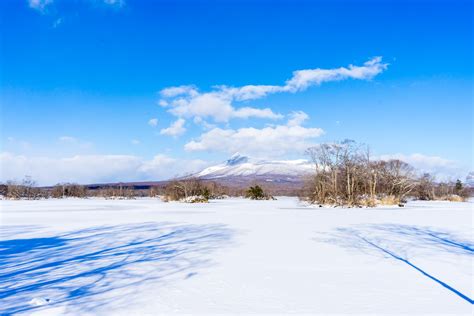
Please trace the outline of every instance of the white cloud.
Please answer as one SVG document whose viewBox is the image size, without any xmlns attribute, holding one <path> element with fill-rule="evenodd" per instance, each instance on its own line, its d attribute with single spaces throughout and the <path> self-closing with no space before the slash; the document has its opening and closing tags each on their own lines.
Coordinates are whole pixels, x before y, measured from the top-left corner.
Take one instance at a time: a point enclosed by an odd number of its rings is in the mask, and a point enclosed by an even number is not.
<svg viewBox="0 0 474 316">
<path fill-rule="evenodd" d="M 239 101 L 257 99 L 264 97 L 269 94 L 281 92 L 295 92 L 304 90 L 313 85 L 319 85 L 325 82 L 335 81 L 339 81 L 347 79 L 370 80 L 387 69 L 388 63 L 382 63 L 382 57 L 378 56 L 369 60 L 361 66 L 348 65 L 348 67 L 344 67 L 329 69 L 323 69 L 319 68 L 294 71 L 292 78 L 286 81 L 284 85 L 249 85 L 238 87 L 217 86 L 221 91 L 230 95 L 235 99 Z"/>
<path fill-rule="evenodd" d="M 63 136 L 59 137 L 59 139 L 60 142 L 68 143 L 72 143 L 77 142 L 77 139 L 75 137 L 67 136 Z"/>
<path fill-rule="evenodd" d="M 238 87 L 216 86 L 216 88 L 220 89 L 222 92 L 231 96 L 238 101 L 250 100 L 262 98 L 271 93 L 275 93 L 284 91 L 284 87 L 271 85 L 245 85 L 247 86 Z"/>
<path fill-rule="evenodd" d="M 201 160 L 189 160 L 177 159 L 164 155 L 157 155 L 150 160 L 146 160 L 136 156 L 124 155 L 80 155 L 67 158 L 30 157 L 22 155 L 16 155 L 4 152 L 0 154 L 0 181 L 4 182 L 8 180 L 20 180 L 26 175 L 30 176 L 41 185 L 51 185 L 62 182 L 70 182 L 87 184 L 96 183 L 163 180 L 176 176 L 181 176 L 192 172 L 196 172 L 209 165 Z"/>
<path fill-rule="evenodd" d="M 153 126 L 151 127 L 156 127 L 158 124 L 158 120 L 157 118 L 153 118 L 148 121 L 148 125 Z"/>
<path fill-rule="evenodd" d="M 399 153 L 395 154 L 388 154 L 377 157 L 379 159 L 385 160 L 396 159 L 403 161 L 409 164 L 419 171 L 422 172 L 427 172 L 437 176 L 441 180 L 451 180 L 455 178 L 460 178 L 464 179 L 465 175 L 467 174 L 467 170 L 459 165 L 457 162 L 440 157 L 436 156 L 429 156 L 418 153 L 416 153 L 409 155 Z"/>
<path fill-rule="evenodd" d="M 125 0 L 103 0 L 103 2 L 104 4 L 116 7 L 121 7 L 125 5 Z"/>
<path fill-rule="evenodd" d="M 48 6 L 52 5 L 56 0 L 27 0 L 29 7 L 42 13 L 45 13 Z M 125 0 L 95 0 L 95 2 L 102 3 L 107 6 L 112 7 L 120 8 L 124 6 L 125 4 Z M 57 27 L 62 21 L 61 17 L 54 22 L 53 27 Z M 85 2 L 87 1 L 82 1 Z"/>
<path fill-rule="evenodd" d="M 186 130 L 185 126 L 184 128 L 185 120 L 180 118 L 174 122 L 167 128 L 161 130 L 160 133 L 161 134 L 163 135 L 176 136 L 182 135 Z"/>
<path fill-rule="evenodd" d="M 257 117 L 258 118 L 278 119 L 283 118 L 283 115 L 274 113 L 271 109 L 267 108 L 262 109 L 258 109 L 249 107 L 244 107 L 233 111 L 232 117 L 241 118 Z"/>
<path fill-rule="evenodd" d="M 29 7 L 33 9 L 37 10 L 40 12 L 44 12 L 45 8 L 53 3 L 53 0 L 28 0 Z"/>
<path fill-rule="evenodd" d="M 132 145 L 139 145 L 141 142 L 140 141 L 136 139 L 132 139 L 131 142 Z"/>
<path fill-rule="evenodd" d="M 174 115 L 180 117 L 193 118 L 191 117 L 211 118 L 216 122 L 226 122 L 232 118 L 246 118 L 253 117 L 273 119 L 277 119 L 283 117 L 279 114 L 275 114 L 270 108 L 261 109 L 246 107 L 238 109 L 235 109 L 232 104 L 233 99 L 230 94 L 221 91 L 219 92 L 212 92 L 193 95 L 182 96 L 173 100 L 171 99 L 169 112 Z"/>
<path fill-rule="evenodd" d="M 319 85 L 325 82 L 335 81 L 339 81 L 347 79 L 370 80 L 371 79 L 385 70 L 388 66 L 388 64 L 382 62 L 382 57 L 376 57 L 364 63 L 363 66 L 359 66 L 349 65 L 347 68 L 343 67 L 332 69 L 319 69 L 321 68 L 301 70 L 293 72 L 293 77 L 287 81 L 285 87 L 284 85 L 283 90 L 293 92 L 304 90 L 313 85 Z"/>
<path fill-rule="evenodd" d="M 190 151 L 213 151 L 231 153 L 239 152 L 250 155 L 263 157 L 274 156 L 281 156 L 293 153 L 303 153 L 309 146 L 315 145 L 311 141 L 325 133 L 321 128 L 307 128 L 295 123 L 302 123 L 308 116 L 302 112 L 294 115 L 287 125 L 283 125 L 269 126 L 261 129 L 253 128 L 228 129 L 214 128 L 207 132 L 202 134 L 199 139 L 188 142 L 185 146 L 185 150 Z M 301 118 L 306 115 L 304 119 Z"/>
<path fill-rule="evenodd" d="M 158 105 L 162 107 L 166 107 L 169 106 L 169 103 L 165 100 L 162 99 L 158 101 Z"/>
<path fill-rule="evenodd" d="M 62 24 L 63 20 L 63 18 L 60 18 L 56 19 L 53 23 L 52 27 L 55 28 L 56 28 L 60 25 Z"/>
<path fill-rule="evenodd" d="M 223 85 L 213 87 L 213 91 L 201 93 L 195 86 L 190 85 L 171 87 L 161 90 L 162 99 L 158 103 L 164 107 L 169 107 L 169 112 L 178 117 L 192 118 L 196 117 L 211 118 L 216 122 L 227 122 L 232 118 L 248 118 L 252 117 L 270 119 L 281 119 L 282 115 L 274 112 L 269 108 L 262 109 L 251 107 L 236 108 L 233 102 L 238 102 L 263 98 L 269 94 L 284 92 L 289 92 L 293 93 L 304 90 L 313 85 L 319 85 L 324 82 L 337 81 L 348 79 L 369 80 L 382 72 L 387 68 L 388 64 L 382 62 L 381 57 L 376 57 L 359 66 L 351 65 L 333 69 L 312 69 L 300 70 L 293 72 L 293 77 L 283 85 L 247 85 L 240 87 L 231 87 Z"/>
<path fill-rule="evenodd" d="M 186 95 L 195 96 L 199 94 L 197 90 L 194 86 L 190 85 L 181 85 L 183 86 L 179 86 L 166 88 L 160 91 L 160 94 L 164 97 L 175 97 L 181 95 Z"/>
<path fill-rule="evenodd" d="M 218 122 L 226 122 L 231 117 L 234 110 L 230 102 L 231 101 L 227 96 L 217 93 L 204 93 L 187 99 L 181 98 L 175 100 L 171 103 L 173 107 L 168 111 L 177 117 L 193 117 L 198 116 L 204 118 L 211 117 Z"/>
<path fill-rule="evenodd" d="M 290 117 L 290 119 L 287 124 L 289 126 L 296 126 L 300 125 L 304 122 L 309 119 L 309 117 L 305 112 L 301 111 L 294 111 L 289 115 Z"/>
<path fill-rule="evenodd" d="M 197 125 L 201 125 L 204 129 L 208 130 L 216 127 L 216 125 L 215 124 L 211 124 L 204 120 L 200 117 L 194 117 L 193 122 Z"/>
</svg>

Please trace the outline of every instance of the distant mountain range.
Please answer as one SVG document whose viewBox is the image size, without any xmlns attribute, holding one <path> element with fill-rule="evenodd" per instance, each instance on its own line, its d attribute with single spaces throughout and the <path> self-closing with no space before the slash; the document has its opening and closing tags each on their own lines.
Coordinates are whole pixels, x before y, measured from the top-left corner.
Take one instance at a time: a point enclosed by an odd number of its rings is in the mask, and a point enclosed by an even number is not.
<svg viewBox="0 0 474 316">
<path fill-rule="evenodd" d="M 303 176 L 309 174 L 314 170 L 314 166 L 308 161 L 303 159 L 293 160 L 259 160 L 250 158 L 236 153 L 224 163 L 209 167 L 193 175 L 196 177 L 207 180 L 233 181 L 242 182 L 247 182 L 253 180 L 281 183 L 288 182 L 301 182 Z"/>
<path fill-rule="evenodd" d="M 287 195 L 292 196 L 297 195 L 303 183 L 303 176 L 310 174 L 314 171 L 314 166 L 308 161 L 303 159 L 293 160 L 269 160 L 255 159 L 244 156 L 237 153 L 225 162 L 207 168 L 194 174 L 188 175 L 182 178 L 194 177 L 199 178 L 204 181 L 214 181 L 226 186 L 241 189 L 257 183 L 264 186 L 266 190 L 274 195 Z M 145 181 L 89 184 L 85 186 L 92 190 L 112 186 L 118 186 L 131 187 L 135 189 L 148 189 L 152 186 L 163 186 L 173 179 L 158 181 Z"/>
<path fill-rule="evenodd" d="M 195 177 L 204 180 L 214 181 L 232 187 L 245 187 L 253 183 L 265 184 L 269 187 L 288 190 L 295 190 L 301 188 L 304 176 L 312 174 L 315 169 L 314 165 L 306 159 L 288 160 L 271 160 L 255 159 L 237 153 L 222 163 L 206 168 L 199 172 L 185 176 L 188 177 Z M 107 186 L 115 186 L 119 185 L 130 186 L 139 189 L 146 189 L 154 185 L 164 185 L 173 179 L 158 181 L 143 181 L 119 183 L 112 183 L 92 184 L 86 185 L 91 189 L 95 189 Z M 470 172 L 465 178 L 464 185 L 468 187 L 474 188 L 474 172 Z"/>
</svg>

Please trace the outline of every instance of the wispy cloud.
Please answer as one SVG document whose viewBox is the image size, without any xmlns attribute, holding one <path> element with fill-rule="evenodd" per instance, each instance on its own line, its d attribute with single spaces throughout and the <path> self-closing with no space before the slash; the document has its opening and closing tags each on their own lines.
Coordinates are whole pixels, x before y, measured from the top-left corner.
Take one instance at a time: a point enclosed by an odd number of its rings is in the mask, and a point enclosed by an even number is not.
<svg viewBox="0 0 474 316">
<path fill-rule="evenodd" d="M 262 98 L 270 94 L 287 92 L 294 93 L 304 90 L 311 86 L 319 85 L 325 82 L 346 80 L 347 79 L 370 80 L 387 69 L 388 64 L 382 62 L 382 57 L 376 57 L 366 62 L 361 66 L 350 66 L 331 69 L 320 69 L 322 68 L 300 70 L 293 72 L 293 76 L 282 85 L 247 85 L 239 87 L 232 87 L 223 85 L 214 87 L 211 92 L 200 92 L 197 87 L 193 85 L 170 87 L 161 90 L 162 99 L 158 103 L 162 106 L 168 108 L 168 112 L 175 116 L 188 118 L 192 117 L 211 118 L 216 122 L 226 122 L 233 118 L 249 118 L 282 119 L 282 115 L 274 112 L 269 108 L 261 108 L 248 107 L 236 108 L 234 102 L 253 100 Z"/>
<path fill-rule="evenodd" d="M 370 80 L 387 69 L 388 65 L 387 63 L 382 63 L 382 57 L 378 56 L 366 62 L 361 66 L 350 65 L 347 67 L 343 67 L 332 69 L 319 69 L 321 68 L 301 70 L 293 72 L 293 77 L 285 83 L 287 84 L 281 88 L 285 91 L 295 92 L 304 90 L 313 85 L 319 85 L 325 82 L 346 80 L 347 79 Z"/>
<path fill-rule="evenodd" d="M 158 124 L 158 119 L 156 118 L 152 118 L 148 121 L 148 125 L 153 126 L 151 127 L 156 127 Z"/>
<path fill-rule="evenodd" d="M 60 142 L 69 143 L 73 143 L 77 142 L 77 139 L 75 137 L 67 136 L 63 136 L 59 137 L 59 139 Z"/>
<path fill-rule="evenodd" d="M 125 4 L 125 0 L 103 0 L 103 2 L 104 4 L 116 7 L 123 7 Z"/>
<path fill-rule="evenodd" d="M 63 18 L 59 18 L 57 19 L 53 22 L 53 23 L 52 27 L 55 28 L 59 27 L 62 23 L 63 22 Z"/>
<path fill-rule="evenodd" d="M 42 13 L 44 13 L 47 7 L 48 6 L 52 4 L 53 4 L 53 0 L 28 0 L 28 3 L 29 7 Z"/>
<path fill-rule="evenodd" d="M 60 1 L 64 1 L 62 0 L 27 0 L 29 7 L 41 13 L 46 13 L 48 7 L 52 6 L 55 2 Z M 92 0 L 92 2 L 99 3 L 109 7 L 120 8 L 124 6 L 125 6 L 125 0 Z M 55 27 L 61 23 L 61 19 L 58 19 L 53 25 L 57 23 L 58 24 L 53 27 Z M 85 4 L 86 3 L 91 1 L 88 1 L 84 0 Z"/>
</svg>

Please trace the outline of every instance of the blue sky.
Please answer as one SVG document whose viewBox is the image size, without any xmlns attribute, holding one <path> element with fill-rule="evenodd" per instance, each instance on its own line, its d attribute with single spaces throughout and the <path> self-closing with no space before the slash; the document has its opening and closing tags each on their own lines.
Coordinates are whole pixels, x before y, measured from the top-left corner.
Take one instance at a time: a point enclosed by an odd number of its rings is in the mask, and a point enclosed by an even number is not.
<svg viewBox="0 0 474 316">
<path fill-rule="evenodd" d="M 305 146 L 348 138 L 369 144 L 375 156 L 402 158 L 418 167 L 458 176 L 473 168 L 472 56 L 472 1 L 143 1 L 121 0 L 14 0 L 1 2 L 1 137 L 2 181 L 30 174 L 43 184 L 65 181 L 90 182 L 162 179 L 194 170 L 225 159 L 235 151 L 257 157 L 274 158 L 302 158 Z M 169 87 L 182 87 L 173 92 Z"/>
</svg>

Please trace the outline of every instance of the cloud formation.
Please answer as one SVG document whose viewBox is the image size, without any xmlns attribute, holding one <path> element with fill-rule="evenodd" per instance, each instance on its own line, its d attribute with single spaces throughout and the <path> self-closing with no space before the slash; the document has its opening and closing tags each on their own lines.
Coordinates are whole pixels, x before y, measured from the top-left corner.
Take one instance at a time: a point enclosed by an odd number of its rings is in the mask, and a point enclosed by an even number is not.
<svg viewBox="0 0 474 316">
<path fill-rule="evenodd" d="M 186 130 L 185 126 L 184 128 L 185 120 L 180 118 L 174 122 L 167 128 L 162 129 L 160 132 L 160 134 L 164 135 L 173 136 L 178 136 L 183 134 Z"/>
<path fill-rule="evenodd" d="M 313 140 L 325 132 L 319 128 L 307 128 L 300 125 L 309 117 L 303 112 L 294 112 L 286 125 L 269 126 L 260 129 L 251 127 L 236 129 L 228 129 L 214 128 L 202 134 L 197 140 L 193 140 L 185 144 L 185 150 L 190 151 L 200 151 L 233 153 L 238 152 L 253 156 L 266 157 L 282 156 L 287 154 L 296 153 L 302 154 L 307 148 L 314 144 Z"/>
<path fill-rule="evenodd" d="M 53 0 L 28 0 L 28 3 L 29 7 L 40 12 L 44 12 L 47 6 L 53 3 Z"/>
<path fill-rule="evenodd" d="M 58 0 L 27 0 L 29 7 L 41 13 L 46 13 L 46 10 L 48 6 L 54 5 L 52 4 Z M 95 0 L 95 2 L 104 4 L 105 5 L 111 7 L 115 7 L 119 8 L 124 6 L 125 4 L 125 0 Z M 58 26 L 61 22 L 61 19 L 58 19 L 53 25 L 54 27 Z"/>
<path fill-rule="evenodd" d="M 216 122 L 227 122 L 233 118 L 249 118 L 282 119 L 282 115 L 274 112 L 269 108 L 261 108 L 247 107 L 237 108 L 233 103 L 244 101 L 259 99 L 271 94 L 284 92 L 295 93 L 306 89 L 311 86 L 319 85 L 325 82 L 346 80 L 347 79 L 370 80 L 382 72 L 388 67 L 388 63 L 383 63 L 381 57 L 376 57 L 366 62 L 361 66 L 350 66 L 331 69 L 320 69 L 322 68 L 300 70 L 293 72 L 293 76 L 282 85 L 247 85 L 239 87 L 231 87 L 223 85 L 214 87 L 211 92 L 200 92 L 197 87 L 193 85 L 169 87 L 160 91 L 162 99 L 157 103 L 161 106 L 168 108 L 168 112 L 177 117 L 192 118 L 210 118 Z"/>
<path fill-rule="evenodd" d="M 121 7 L 125 5 L 125 0 L 103 0 L 103 3 L 107 5 L 118 7 Z"/>
<path fill-rule="evenodd" d="M 281 88 L 286 91 L 295 92 L 304 90 L 313 85 L 319 85 L 325 82 L 346 80 L 346 79 L 369 80 L 373 79 L 377 75 L 387 69 L 388 65 L 387 63 L 382 63 L 382 57 L 378 56 L 364 63 L 363 66 L 359 66 L 349 65 L 347 68 L 343 67 L 332 69 L 319 69 L 321 68 L 301 70 L 293 72 L 293 77 L 287 81 L 285 86 Z"/>
<path fill-rule="evenodd" d="M 421 172 L 426 172 L 437 176 L 441 180 L 454 180 L 457 178 L 464 179 L 465 175 L 467 174 L 467 170 L 454 161 L 446 159 L 441 157 L 435 156 L 430 156 L 418 153 L 416 153 L 409 155 L 398 153 L 396 154 L 391 154 L 381 155 L 378 159 L 386 160 L 393 159 L 397 159 L 405 162 L 409 164 Z"/>
<path fill-rule="evenodd" d="M 157 155 L 150 160 L 146 160 L 136 156 L 128 155 L 81 155 L 65 158 L 32 157 L 4 152 L 0 154 L 0 165 L 2 169 L 0 173 L 0 181 L 4 182 L 8 180 L 21 180 L 24 176 L 29 175 L 40 185 L 53 185 L 60 182 L 83 183 L 81 184 L 116 182 L 121 181 L 141 181 L 162 180 L 177 176 L 181 176 L 191 172 L 196 172 L 209 165 L 201 160 L 192 160 L 178 159 L 163 155 Z"/>
<path fill-rule="evenodd" d="M 305 121 L 309 119 L 309 117 L 305 112 L 301 111 L 294 111 L 289 115 L 290 117 L 287 124 L 289 126 L 298 126 L 305 122 Z"/>
<path fill-rule="evenodd" d="M 200 119 L 210 118 L 217 122 L 226 122 L 233 118 L 247 118 L 252 117 L 272 119 L 277 119 L 283 116 L 274 112 L 268 108 L 261 109 L 248 107 L 237 109 L 232 105 L 233 100 L 232 96 L 223 91 L 210 92 L 206 93 L 200 93 L 191 86 L 181 86 L 168 88 L 161 91 L 161 96 L 168 98 L 172 98 L 167 100 L 163 99 L 159 101 L 159 104 L 169 108 L 168 112 L 175 116 L 182 118 L 202 118 Z"/>
</svg>

